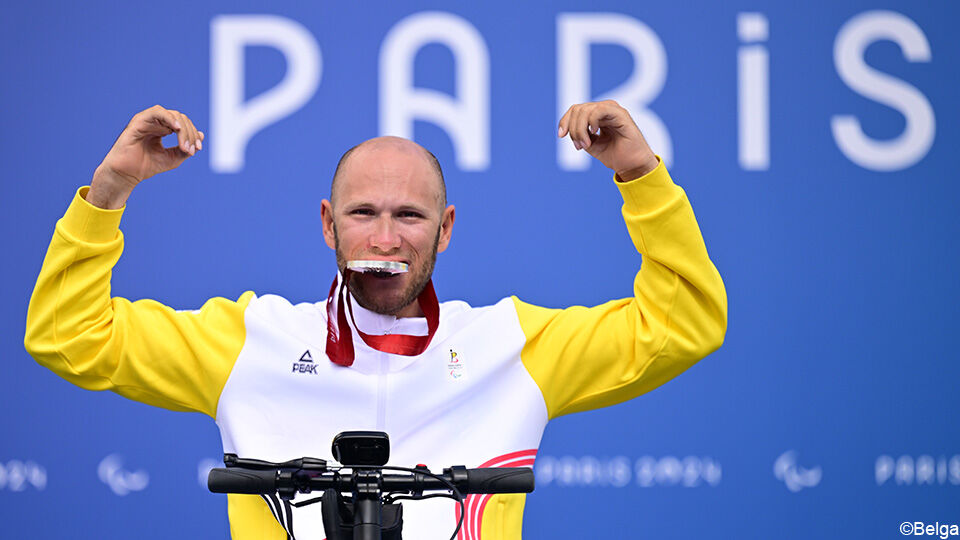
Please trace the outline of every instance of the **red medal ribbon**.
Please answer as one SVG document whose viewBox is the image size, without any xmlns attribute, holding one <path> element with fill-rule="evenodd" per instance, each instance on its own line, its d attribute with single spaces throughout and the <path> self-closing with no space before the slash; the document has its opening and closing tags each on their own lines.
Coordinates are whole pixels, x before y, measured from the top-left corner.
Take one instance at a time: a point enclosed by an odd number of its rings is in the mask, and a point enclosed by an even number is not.
<svg viewBox="0 0 960 540">
<path fill-rule="evenodd" d="M 401 334 L 371 335 L 360 330 L 354 319 L 348 284 L 352 271 L 348 269 L 344 272 L 338 295 L 340 308 L 334 317 L 334 298 L 337 291 L 337 279 L 335 278 L 329 291 L 327 303 L 327 315 L 328 329 L 326 352 L 329 358 L 338 365 L 351 366 L 355 358 L 351 329 L 346 318 L 348 310 L 351 320 L 359 335 L 367 345 L 379 351 L 407 356 L 415 356 L 420 354 L 427 348 L 439 325 L 439 304 L 431 279 L 417 298 L 418 303 L 427 320 L 428 334 L 423 336 Z M 347 309 L 342 309 L 345 304 Z M 337 322 L 334 327 L 335 317 Z"/>
</svg>

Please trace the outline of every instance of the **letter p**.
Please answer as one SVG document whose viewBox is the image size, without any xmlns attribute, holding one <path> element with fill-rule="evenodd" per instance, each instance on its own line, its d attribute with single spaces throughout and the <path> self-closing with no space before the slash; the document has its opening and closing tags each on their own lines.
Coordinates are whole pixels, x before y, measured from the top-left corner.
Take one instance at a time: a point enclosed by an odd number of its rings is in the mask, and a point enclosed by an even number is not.
<svg viewBox="0 0 960 540">
<path fill-rule="evenodd" d="M 246 144 L 255 133 L 302 107 L 314 93 L 320 81 L 321 69 L 321 54 L 315 40 L 308 30 L 294 20 L 272 15 L 218 15 L 211 22 L 211 122 L 214 136 L 211 140 L 211 169 L 219 173 L 234 173 L 243 169 Z M 282 82 L 244 103 L 244 46 L 272 46 L 285 55 L 287 70 Z"/>
<path fill-rule="evenodd" d="M 882 455 L 875 461 L 875 479 L 878 486 L 883 484 L 892 477 L 895 469 L 895 463 L 893 457 L 886 455 Z"/>
</svg>

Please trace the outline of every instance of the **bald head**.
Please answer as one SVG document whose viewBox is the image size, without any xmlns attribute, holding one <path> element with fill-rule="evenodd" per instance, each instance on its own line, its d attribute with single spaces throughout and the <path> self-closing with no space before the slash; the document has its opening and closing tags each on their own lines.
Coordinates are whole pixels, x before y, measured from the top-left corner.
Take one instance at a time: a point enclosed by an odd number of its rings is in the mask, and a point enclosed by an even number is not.
<svg viewBox="0 0 960 540">
<path fill-rule="evenodd" d="M 347 150 L 340 158 L 331 185 L 331 203 L 336 204 L 338 185 L 350 176 L 352 171 L 359 168 L 366 169 L 373 167 L 388 169 L 392 166 L 404 166 L 399 162 L 404 161 L 408 162 L 420 160 L 425 167 L 417 167 L 421 170 L 425 171 L 436 179 L 438 204 L 441 210 L 446 206 L 446 189 L 442 171 L 438 160 L 430 151 L 415 142 L 403 138 L 391 136 L 384 136 L 367 140 Z"/>
</svg>

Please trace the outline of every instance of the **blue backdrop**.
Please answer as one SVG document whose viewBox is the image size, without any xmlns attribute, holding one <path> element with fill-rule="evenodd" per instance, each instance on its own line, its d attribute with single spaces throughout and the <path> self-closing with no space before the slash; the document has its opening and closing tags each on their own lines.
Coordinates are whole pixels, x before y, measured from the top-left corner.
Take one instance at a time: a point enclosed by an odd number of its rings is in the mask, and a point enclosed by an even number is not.
<svg viewBox="0 0 960 540">
<path fill-rule="evenodd" d="M 338 157 L 349 146 L 380 133 L 408 133 L 439 156 L 458 217 L 451 248 L 438 259 L 435 281 L 441 299 L 460 298 L 481 306 L 511 293 L 541 305 L 594 304 L 629 294 L 639 258 L 622 225 L 619 196 L 602 164 L 578 162 L 556 144 L 556 122 L 570 101 L 612 96 L 627 106 L 692 202 L 710 253 L 728 288 L 729 328 L 724 347 L 669 384 L 630 403 L 555 420 L 547 429 L 538 459 L 538 487 L 528 502 L 523 527 L 527 538 L 891 538 L 901 536 L 901 523 L 960 524 L 960 438 L 957 421 L 959 368 L 952 346 L 958 319 L 957 238 L 958 53 L 956 2 L 619 2 L 485 3 L 171 2 L 29 2 L 7 5 L 0 20 L 2 231 L 11 244 L 1 269 L 0 512 L 4 537 L 221 538 L 228 536 L 225 497 L 208 493 L 200 480 L 221 452 L 215 424 L 201 415 L 178 414 L 75 388 L 34 363 L 22 346 L 26 308 L 53 226 L 133 114 L 156 103 L 183 111 L 207 134 L 204 151 L 177 170 L 148 180 L 132 195 L 122 223 L 127 248 L 113 276 L 113 294 L 194 309 L 210 296 L 238 297 L 247 288 L 305 302 L 322 298 L 336 266 L 320 235 L 319 209 Z"/>
</svg>

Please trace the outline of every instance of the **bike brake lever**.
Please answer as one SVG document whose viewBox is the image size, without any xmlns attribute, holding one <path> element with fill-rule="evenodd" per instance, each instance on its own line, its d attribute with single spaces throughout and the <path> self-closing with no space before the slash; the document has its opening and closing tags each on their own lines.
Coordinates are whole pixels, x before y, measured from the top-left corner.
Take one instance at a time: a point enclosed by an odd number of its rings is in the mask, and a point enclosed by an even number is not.
<svg viewBox="0 0 960 540">
<path fill-rule="evenodd" d="M 226 453 L 223 459 L 225 466 L 228 468 L 236 467 L 257 470 L 289 469 L 324 472 L 327 470 L 327 464 L 325 460 L 316 458 L 308 457 L 300 458 L 281 463 L 275 463 L 257 459 L 247 458 L 240 458 L 236 454 Z"/>
</svg>

